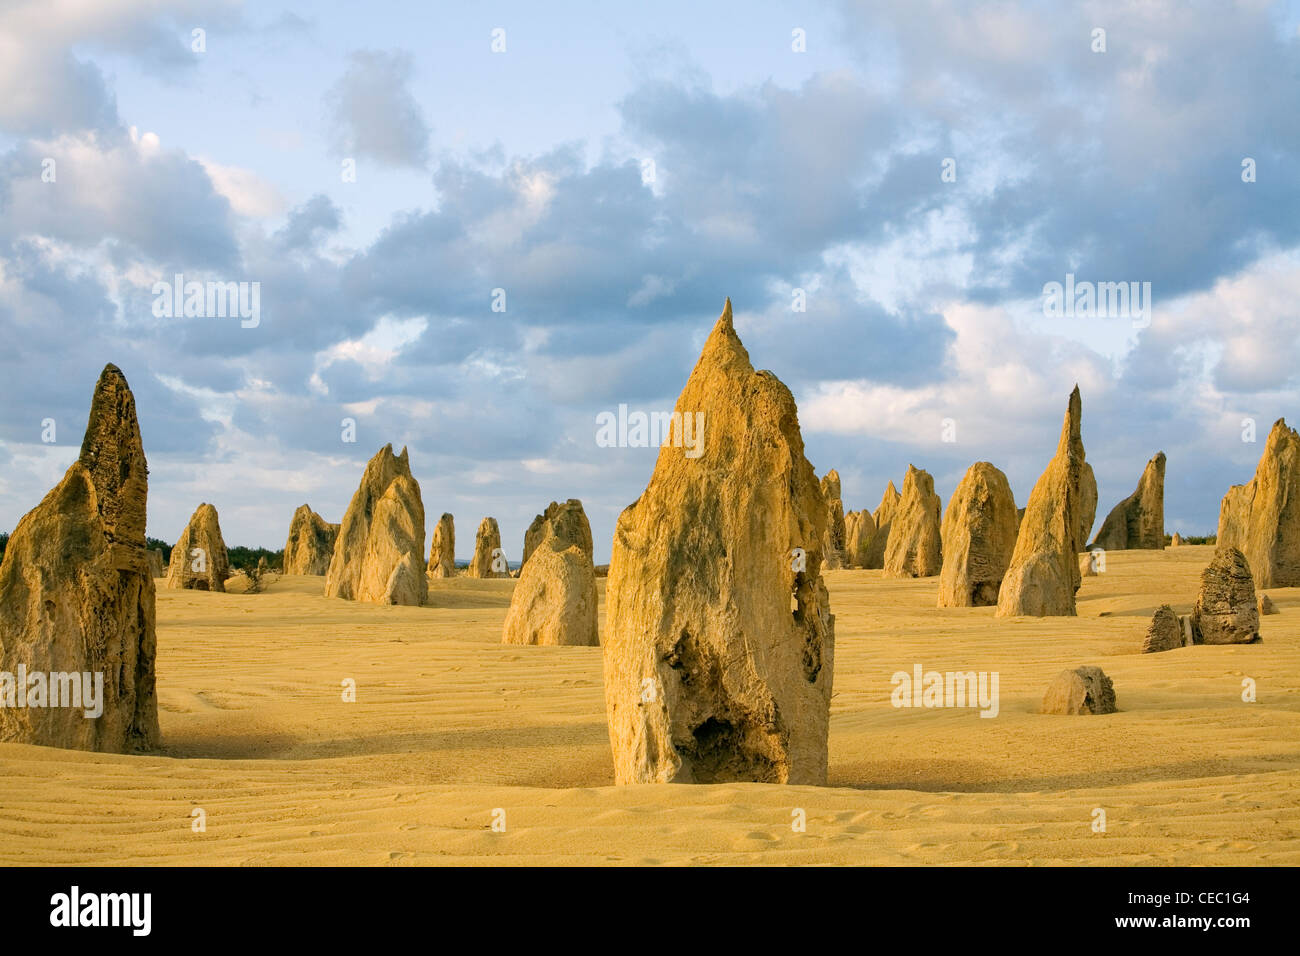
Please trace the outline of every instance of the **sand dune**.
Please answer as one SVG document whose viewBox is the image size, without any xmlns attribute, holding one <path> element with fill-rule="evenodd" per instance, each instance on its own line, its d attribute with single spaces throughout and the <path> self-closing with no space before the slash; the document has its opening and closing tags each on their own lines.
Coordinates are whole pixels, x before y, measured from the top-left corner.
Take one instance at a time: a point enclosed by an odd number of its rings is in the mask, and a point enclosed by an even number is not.
<svg viewBox="0 0 1300 956">
<path fill-rule="evenodd" d="M 1150 615 L 1161 602 L 1187 612 L 1212 547 L 1186 547 L 1160 552 L 1109 552 L 1106 573 L 1083 580 L 1076 619 L 994 619 L 994 608 L 935 608 L 938 579 L 885 580 L 877 570 L 827 573 L 837 637 L 828 788 L 734 785 L 613 787 L 599 648 L 502 646 L 499 635 L 515 580 L 432 580 L 428 607 L 384 607 L 323 598 L 320 577 L 280 578 L 263 594 L 189 592 L 158 591 L 158 674 L 163 751 L 137 758 L 0 744 L 0 862 L 11 864 L 416 864 L 933 863 L 1300 864 L 1300 589 L 1270 589 L 1280 613 L 1262 619 L 1262 644 L 1184 648 L 1152 656 L 1137 654 Z M 927 670 L 998 671 L 1001 713 L 985 720 L 973 709 L 895 709 L 890 675 L 919 663 Z M 1048 683 L 1060 669 L 1098 663 L 1114 680 L 1121 713 L 1104 717 L 1047 717 L 1034 712 Z M 1240 700 L 1244 677 L 1257 681 L 1258 703 Z M 206 811 L 207 832 L 191 831 L 193 808 Z M 1092 832 L 1093 809 L 1106 810 L 1107 832 Z M 342 681 L 356 680 L 357 702 L 342 702 Z M 790 827 L 796 807 L 806 812 L 806 833 Z M 505 832 L 490 829 L 496 808 L 504 810 Z"/>
</svg>

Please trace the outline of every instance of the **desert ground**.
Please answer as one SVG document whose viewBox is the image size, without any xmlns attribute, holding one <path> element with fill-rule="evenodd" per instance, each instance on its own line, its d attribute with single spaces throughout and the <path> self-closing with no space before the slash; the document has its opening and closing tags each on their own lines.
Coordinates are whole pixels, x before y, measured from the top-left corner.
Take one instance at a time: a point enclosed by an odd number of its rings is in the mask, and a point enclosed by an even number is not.
<svg viewBox="0 0 1300 956">
<path fill-rule="evenodd" d="M 1300 589 L 1268 590 L 1280 613 L 1261 618 L 1262 643 L 1137 653 L 1152 613 L 1162 602 L 1189 612 L 1211 545 L 1108 553 L 1105 573 L 1083 579 L 1076 618 L 994 619 L 994 608 L 935 608 L 938 579 L 888 580 L 879 571 L 845 570 L 825 574 L 837 623 L 828 787 L 721 785 L 613 786 L 599 648 L 502 646 L 499 638 L 515 580 L 431 580 L 429 607 L 388 607 L 324 598 L 320 577 L 280 577 L 262 594 L 225 593 L 159 589 L 157 679 L 164 748 L 148 756 L 103 755 L 13 744 L 0 744 L 0 863 L 98 865 L 753 864 L 1300 864 Z M 999 672 L 1000 715 L 981 719 L 977 709 L 899 709 L 890 705 L 893 672 L 924 669 Z M 1060 669 L 1096 663 L 1115 681 L 1119 714 L 1065 718 L 1036 714 L 1044 689 Z M 1242 702 L 1242 680 L 1256 681 L 1258 702 Z M 1106 832 L 1093 832 L 1094 808 L 1106 810 Z M 356 702 L 342 701 L 346 678 L 356 681 Z M 791 828 L 796 807 L 806 812 L 806 832 Z M 206 813 L 206 831 L 191 827 L 195 807 Z M 504 832 L 491 829 L 497 810 L 504 811 Z"/>
</svg>

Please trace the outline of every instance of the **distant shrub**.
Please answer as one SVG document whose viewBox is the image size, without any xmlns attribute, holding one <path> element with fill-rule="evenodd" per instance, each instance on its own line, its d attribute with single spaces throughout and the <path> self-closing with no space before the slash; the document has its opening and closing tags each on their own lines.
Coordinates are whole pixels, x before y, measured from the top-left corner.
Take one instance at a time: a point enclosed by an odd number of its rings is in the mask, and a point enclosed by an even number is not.
<svg viewBox="0 0 1300 956">
<path fill-rule="evenodd" d="M 260 560 L 264 562 L 270 570 L 280 570 L 283 565 L 283 550 L 273 551 L 263 548 L 252 549 L 243 546 L 228 549 L 229 566 L 238 570 L 256 569 Z M 146 545 L 151 550 L 158 550 L 162 552 L 163 567 L 169 566 L 172 546 L 161 539 L 146 537 Z M 2 559 L 9 537 L 9 533 L 0 533 L 0 559 Z"/>
<path fill-rule="evenodd" d="M 162 552 L 162 562 L 165 568 L 170 564 L 170 559 L 172 547 L 164 541 L 156 538 L 146 537 L 146 545 L 149 550 L 158 550 Z"/>
<path fill-rule="evenodd" d="M 226 548 L 230 567 L 234 570 L 246 571 L 250 568 L 256 568 L 260 560 L 265 560 L 268 570 L 283 571 L 283 549 L 273 551 L 263 548 L 250 548 L 241 546 Z"/>
<path fill-rule="evenodd" d="M 266 578 L 270 572 L 266 558 L 262 557 L 254 564 L 243 568 L 242 572 L 248 582 L 246 593 L 254 594 L 262 592 L 266 586 Z"/>
</svg>

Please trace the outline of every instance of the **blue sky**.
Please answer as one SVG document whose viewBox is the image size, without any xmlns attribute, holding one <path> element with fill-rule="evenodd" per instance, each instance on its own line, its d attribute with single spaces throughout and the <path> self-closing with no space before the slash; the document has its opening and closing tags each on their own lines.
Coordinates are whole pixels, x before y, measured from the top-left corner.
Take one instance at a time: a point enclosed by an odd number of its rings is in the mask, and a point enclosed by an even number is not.
<svg viewBox="0 0 1300 956">
<path fill-rule="evenodd" d="M 1167 452 L 1167 530 L 1212 532 L 1226 487 L 1249 479 L 1272 421 L 1300 417 L 1300 18 L 1295 4 L 948 4 L 925 2 L 570 4 L 241 3 L 235 0 L 18 0 L 0 9 L 0 374 L 0 528 L 13 528 L 76 456 L 93 381 L 106 361 L 121 365 L 136 392 L 151 469 L 150 533 L 172 541 L 200 500 L 217 504 L 228 542 L 279 547 L 298 503 L 339 521 L 367 459 L 386 442 L 410 446 L 431 529 L 441 511 L 456 515 L 463 557 L 480 516 L 497 516 L 508 549 L 520 549 L 526 523 L 552 499 L 583 498 L 603 561 L 618 512 L 644 489 L 655 451 L 597 447 L 595 417 L 608 409 L 670 409 L 727 295 L 756 366 L 774 370 L 794 391 L 812 464 L 841 471 L 847 508 L 873 508 L 911 462 L 930 471 L 945 498 L 973 460 L 997 463 L 1022 504 L 1052 451 L 1070 388 L 1082 386 L 1085 445 L 1100 482 L 1100 516 L 1132 490 L 1148 457 Z M 260 282 L 263 319 L 256 329 L 223 319 L 154 317 L 151 284 L 179 271 L 191 278 Z M 1041 288 L 1070 272 L 1082 280 L 1151 282 L 1152 319 L 1044 316 Z M 342 418 L 358 420 L 357 443 L 340 441 Z M 1241 441 L 1243 418 L 1257 421 L 1258 442 Z M 793 290 L 804 289 L 808 310 L 792 312 Z M 57 422 L 57 441 L 41 441 L 45 419 Z M 496 288 L 506 290 L 506 312 L 490 309 Z M 1256 181 L 1242 182 L 1244 158 L 1255 160 Z M 204 52 L 192 50 L 192 29 L 206 30 Z M 341 178 L 344 159 L 356 160 L 356 182 Z M 956 442 L 941 441 L 945 418 L 956 423 Z"/>
</svg>

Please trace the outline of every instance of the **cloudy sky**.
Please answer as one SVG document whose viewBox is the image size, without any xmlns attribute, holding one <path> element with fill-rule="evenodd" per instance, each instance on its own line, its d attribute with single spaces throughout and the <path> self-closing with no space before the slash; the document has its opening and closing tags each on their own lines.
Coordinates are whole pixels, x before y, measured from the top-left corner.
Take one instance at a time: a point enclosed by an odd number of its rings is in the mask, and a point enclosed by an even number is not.
<svg viewBox="0 0 1300 956">
<path fill-rule="evenodd" d="M 930 471 L 944 500 L 974 459 L 1003 468 L 1021 505 L 1052 452 L 1070 388 L 1081 385 L 1084 441 L 1100 485 L 1099 522 L 1158 449 L 1167 452 L 1166 530 L 1212 533 L 1223 491 L 1250 478 L 1273 420 L 1300 420 L 1300 4 L 1159 2 L 964 4 L 905 0 L 865 3 L 287 3 L 228 0 L 4 0 L 0 23 L 0 529 L 11 529 L 76 458 L 94 380 L 106 361 L 122 367 L 136 394 L 151 472 L 149 534 L 173 541 L 200 500 L 217 505 L 227 543 L 282 547 L 293 508 L 304 502 L 338 522 L 368 458 L 386 443 L 409 446 L 429 520 L 453 512 L 464 558 L 480 516 L 496 515 L 512 560 L 529 519 L 552 499 L 582 498 L 604 562 L 618 512 L 645 488 L 656 450 L 596 445 L 600 411 L 670 409 L 727 295 L 756 367 L 772 369 L 794 391 L 811 462 L 841 472 L 846 508 L 874 507 L 911 462 Z M 155 316 L 155 282 L 186 279 L 260 283 L 260 319 Z M 1151 283 L 1150 318 L 1045 314 L 1043 286 L 1075 281 Z M 1242 441 L 1244 418 L 1256 420 L 1258 442 Z M 356 443 L 343 442 L 343 419 L 356 419 Z"/>
</svg>

